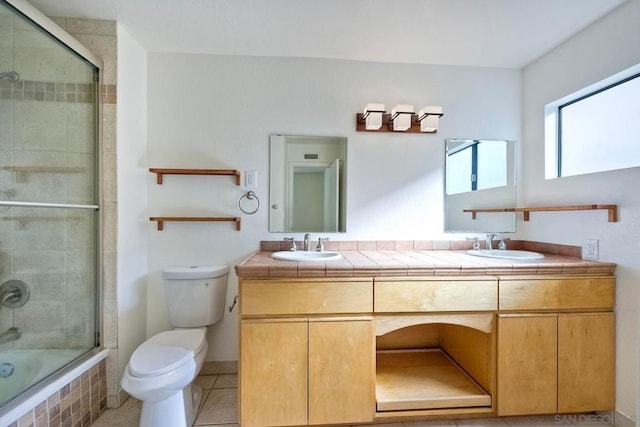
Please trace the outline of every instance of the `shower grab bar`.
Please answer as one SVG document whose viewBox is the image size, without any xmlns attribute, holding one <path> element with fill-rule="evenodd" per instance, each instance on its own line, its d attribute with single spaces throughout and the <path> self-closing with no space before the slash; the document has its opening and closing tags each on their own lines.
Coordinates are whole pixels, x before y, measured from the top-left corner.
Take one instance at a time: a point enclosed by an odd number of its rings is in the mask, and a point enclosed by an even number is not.
<svg viewBox="0 0 640 427">
<path fill-rule="evenodd" d="M 98 210 L 100 205 L 87 205 L 73 204 L 51 203 L 23 202 L 10 201 L 0 201 L 0 206 L 19 207 L 33 207 L 56 208 L 68 208 L 89 209 Z"/>
</svg>

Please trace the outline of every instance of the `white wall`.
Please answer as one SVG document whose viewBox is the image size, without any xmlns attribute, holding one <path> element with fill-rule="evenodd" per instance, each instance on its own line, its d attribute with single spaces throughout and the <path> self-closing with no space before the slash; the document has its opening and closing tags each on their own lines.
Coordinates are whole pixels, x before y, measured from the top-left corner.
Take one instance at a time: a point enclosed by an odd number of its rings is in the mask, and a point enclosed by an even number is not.
<svg viewBox="0 0 640 427">
<path fill-rule="evenodd" d="M 133 351 L 146 337 L 146 293 L 148 220 L 146 211 L 147 199 L 147 167 L 146 162 L 147 122 L 146 118 L 147 68 L 147 53 L 129 34 L 119 23 L 117 27 L 118 47 L 117 159 L 118 210 L 117 266 L 118 336 L 118 382 Z"/>
<path fill-rule="evenodd" d="M 519 222 L 521 236 L 530 240 L 579 245 L 587 238 L 600 239 L 600 260 L 618 263 L 616 302 L 617 324 L 616 349 L 616 408 L 629 417 L 636 417 L 636 407 L 638 380 L 638 304 L 640 300 L 640 201 L 640 168 L 550 180 L 544 180 L 544 105 L 640 62 L 640 0 L 631 0 L 603 19 L 525 68 L 523 74 L 523 168 L 520 186 L 525 206 L 610 203 L 619 205 L 619 223 L 608 223 L 605 211 L 532 214 L 530 222 Z M 637 137 L 628 143 L 639 144 Z"/>
<path fill-rule="evenodd" d="M 444 138 L 521 139 L 521 75 L 520 70 L 374 63 L 351 61 L 244 57 L 150 53 L 149 57 L 148 160 L 149 167 L 227 168 L 258 171 L 258 185 L 256 192 L 262 203 L 260 211 L 253 216 L 241 215 L 237 202 L 246 189 L 235 186 L 230 177 L 167 176 L 163 185 L 156 185 L 152 173 L 147 176 L 149 215 L 237 215 L 242 217 L 242 231 L 237 232 L 230 223 L 165 223 L 165 231 L 155 231 L 153 224 L 149 224 L 148 335 L 169 328 L 160 273 L 167 265 L 226 264 L 234 265 L 259 248 L 259 240 L 283 239 L 287 234 L 268 234 L 268 211 L 269 133 L 348 136 L 348 210 L 347 233 L 329 235 L 336 240 L 443 239 Z M 444 115 L 438 135 L 355 132 L 355 115 L 369 102 L 386 103 L 388 111 L 396 104 L 443 105 Z M 210 349 L 206 360 L 233 360 L 237 358 L 237 315 L 235 311 L 209 330 Z M 227 295 L 228 305 L 237 293 L 237 277 L 231 273 Z"/>
</svg>

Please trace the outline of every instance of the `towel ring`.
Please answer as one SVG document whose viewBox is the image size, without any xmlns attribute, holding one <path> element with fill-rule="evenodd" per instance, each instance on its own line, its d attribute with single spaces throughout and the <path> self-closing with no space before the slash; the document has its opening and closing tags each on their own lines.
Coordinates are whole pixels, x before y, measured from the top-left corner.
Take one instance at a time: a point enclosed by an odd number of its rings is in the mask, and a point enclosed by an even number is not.
<svg viewBox="0 0 640 427">
<path fill-rule="evenodd" d="M 256 194 L 252 191 L 249 191 L 241 197 L 239 201 L 239 207 L 242 212 L 249 215 L 255 214 L 259 209 L 260 207 L 260 201 Z M 242 206 L 242 200 L 245 199 L 251 200 L 255 199 L 257 201 L 257 205 L 255 209 L 251 211 L 249 211 L 245 210 Z"/>
</svg>

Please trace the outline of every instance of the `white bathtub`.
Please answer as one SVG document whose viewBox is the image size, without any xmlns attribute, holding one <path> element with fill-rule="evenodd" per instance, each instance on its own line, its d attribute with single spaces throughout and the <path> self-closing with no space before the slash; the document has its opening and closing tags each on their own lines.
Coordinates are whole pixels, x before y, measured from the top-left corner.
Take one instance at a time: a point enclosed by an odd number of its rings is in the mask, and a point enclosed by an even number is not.
<svg viewBox="0 0 640 427">
<path fill-rule="evenodd" d="M 7 363 L 13 364 L 14 369 L 13 373 L 6 378 L 0 377 L 0 406 L 22 392 L 40 381 L 78 357 L 86 351 L 84 350 L 6 350 L 0 352 L 0 365 Z"/>
<path fill-rule="evenodd" d="M 4 406 L 0 406 L 0 426 L 8 425 L 17 420 L 26 413 L 32 410 L 41 402 L 53 393 L 61 388 L 90 369 L 108 356 L 108 350 L 95 349 L 81 356 L 69 366 L 41 382 Z M 44 370 L 36 369 L 29 370 L 32 365 L 43 365 L 62 362 L 60 357 L 68 358 L 73 353 L 77 356 L 80 351 L 72 350 L 18 350 L 14 351 L 0 351 L 0 361 L 13 358 L 18 364 L 24 364 L 26 373 L 22 380 L 18 374 L 14 380 L 18 383 L 24 380 L 24 383 L 33 382 L 38 376 L 47 375 Z M 45 361 L 43 355 L 51 353 L 51 361 Z M 0 389 L 5 393 L 4 386 L 0 382 Z M 28 372 L 33 373 L 31 379 Z"/>
</svg>

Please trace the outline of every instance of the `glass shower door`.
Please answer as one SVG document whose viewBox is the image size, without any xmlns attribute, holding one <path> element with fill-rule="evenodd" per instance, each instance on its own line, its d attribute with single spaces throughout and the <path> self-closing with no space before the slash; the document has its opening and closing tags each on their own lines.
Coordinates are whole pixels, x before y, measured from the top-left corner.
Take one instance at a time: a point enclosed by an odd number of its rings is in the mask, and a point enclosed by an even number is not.
<svg viewBox="0 0 640 427">
<path fill-rule="evenodd" d="M 15 387 L 4 386 L 12 379 L 0 377 L 0 405 L 98 345 L 98 253 L 99 249 L 98 184 L 98 69 L 4 2 L 0 1 L 0 292 L 4 283 L 23 283 L 30 292 L 23 305 L 16 296 L 8 297 L 0 309 L 0 334 L 11 330 L 20 332 L 0 341 L 0 363 L 37 358 L 40 368 Z"/>
</svg>

